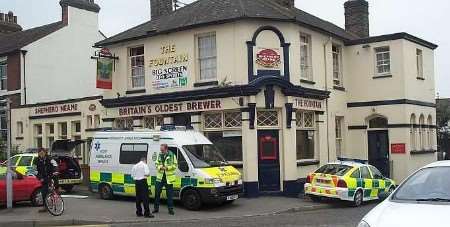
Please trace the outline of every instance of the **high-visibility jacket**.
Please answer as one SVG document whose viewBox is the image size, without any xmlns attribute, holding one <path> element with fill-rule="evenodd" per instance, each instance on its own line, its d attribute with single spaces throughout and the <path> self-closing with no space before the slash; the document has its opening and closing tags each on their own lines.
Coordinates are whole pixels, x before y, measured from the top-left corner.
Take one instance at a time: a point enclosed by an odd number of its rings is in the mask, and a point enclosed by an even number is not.
<svg viewBox="0 0 450 227">
<path fill-rule="evenodd" d="M 156 180 L 161 183 L 164 173 L 166 174 L 166 180 L 167 184 L 174 184 L 176 180 L 175 172 L 178 166 L 178 164 L 176 156 L 170 151 L 167 151 L 169 152 L 165 155 L 165 159 L 164 160 L 164 155 L 161 153 L 159 154 L 155 164 L 158 172 L 157 174 L 157 178 Z M 166 170 L 163 170 L 162 167 L 166 167 Z"/>
</svg>

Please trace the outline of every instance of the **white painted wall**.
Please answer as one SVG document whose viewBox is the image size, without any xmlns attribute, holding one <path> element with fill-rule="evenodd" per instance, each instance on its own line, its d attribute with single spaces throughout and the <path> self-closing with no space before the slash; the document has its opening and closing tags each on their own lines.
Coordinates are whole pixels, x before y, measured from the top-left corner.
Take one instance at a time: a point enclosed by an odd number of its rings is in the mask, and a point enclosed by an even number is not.
<svg viewBox="0 0 450 227">
<path fill-rule="evenodd" d="M 96 13 L 72 7 L 69 7 L 68 11 L 69 15 L 69 24 L 63 28 L 23 48 L 28 51 L 26 58 L 26 77 L 27 99 L 26 104 L 30 104 L 85 97 L 99 95 L 102 91 L 96 88 L 96 61 L 90 58 L 94 53 L 93 45 L 104 38 L 100 33 L 98 27 L 98 14 Z M 22 105 L 26 101 L 22 99 Z M 22 82 L 23 80 L 23 72 L 22 70 Z M 24 93 L 22 85 L 22 95 Z"/>
</svg>

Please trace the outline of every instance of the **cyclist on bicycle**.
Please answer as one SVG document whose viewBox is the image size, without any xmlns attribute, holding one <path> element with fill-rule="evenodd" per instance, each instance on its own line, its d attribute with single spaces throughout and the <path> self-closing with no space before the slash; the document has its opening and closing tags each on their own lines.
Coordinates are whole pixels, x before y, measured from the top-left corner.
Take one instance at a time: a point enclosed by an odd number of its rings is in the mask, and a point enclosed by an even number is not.
<svg viewBox="0 0 450 227">
<path fill-rule="evenodd" d="M 36 163 L 37 171 L 37 178 L 41 181 L 42 185 L 41 191 L 43 202 L 48 194 L 49 186 L 49 185 L 57 172 L 57 163 L 52 159 L 51 159 L 46 150 L 41 148 L 38 152 L 38 158 Z M 39 211 L 42 212 L 47 212 L 47 208 L 45 206 L 46 206 L 44 201 L 44 206 L 45 207 Z M 54 181 L 56 186 L 58 181 Z"/>
</svg>

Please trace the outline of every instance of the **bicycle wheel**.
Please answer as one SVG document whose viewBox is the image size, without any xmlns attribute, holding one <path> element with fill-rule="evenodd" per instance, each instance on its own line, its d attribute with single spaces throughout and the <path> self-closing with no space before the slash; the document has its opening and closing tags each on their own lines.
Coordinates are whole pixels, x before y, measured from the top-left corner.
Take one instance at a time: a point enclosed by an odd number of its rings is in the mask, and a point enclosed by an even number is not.
<svg viewBox="0 0 450 227">
<path fill-rule="evenodd" d="M 54 216 L 59 216 L 63 214 L 64 210 L 64 202 L 62 198 L 59 194 L 53 192 L 53 193 L 48 194 L 45 201 L 48 212 Z"/>
</svg>

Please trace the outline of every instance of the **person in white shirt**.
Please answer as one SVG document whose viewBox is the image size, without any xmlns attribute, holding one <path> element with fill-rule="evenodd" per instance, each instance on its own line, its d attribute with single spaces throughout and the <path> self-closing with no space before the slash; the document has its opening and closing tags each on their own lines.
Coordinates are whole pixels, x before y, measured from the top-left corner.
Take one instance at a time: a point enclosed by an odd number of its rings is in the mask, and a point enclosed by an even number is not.
<svg viewBox="0 0 450 227">
<path fill-rule="evenodd" d="M 147 178 L 150 173 L 146 157 L 141 157 L 140 162 L 133 166 L 131 174 L 132 177 L 135 182 L 136 202 L 136 214 L 139 218 L 143 216 L 148 218 L 152 218 L 154 217 L 150 211 L 149 206 L 149 191 L 148 187 Z M 142 214 L 142 205 L 144 208 L 144 214 Z"/>
</svg>

